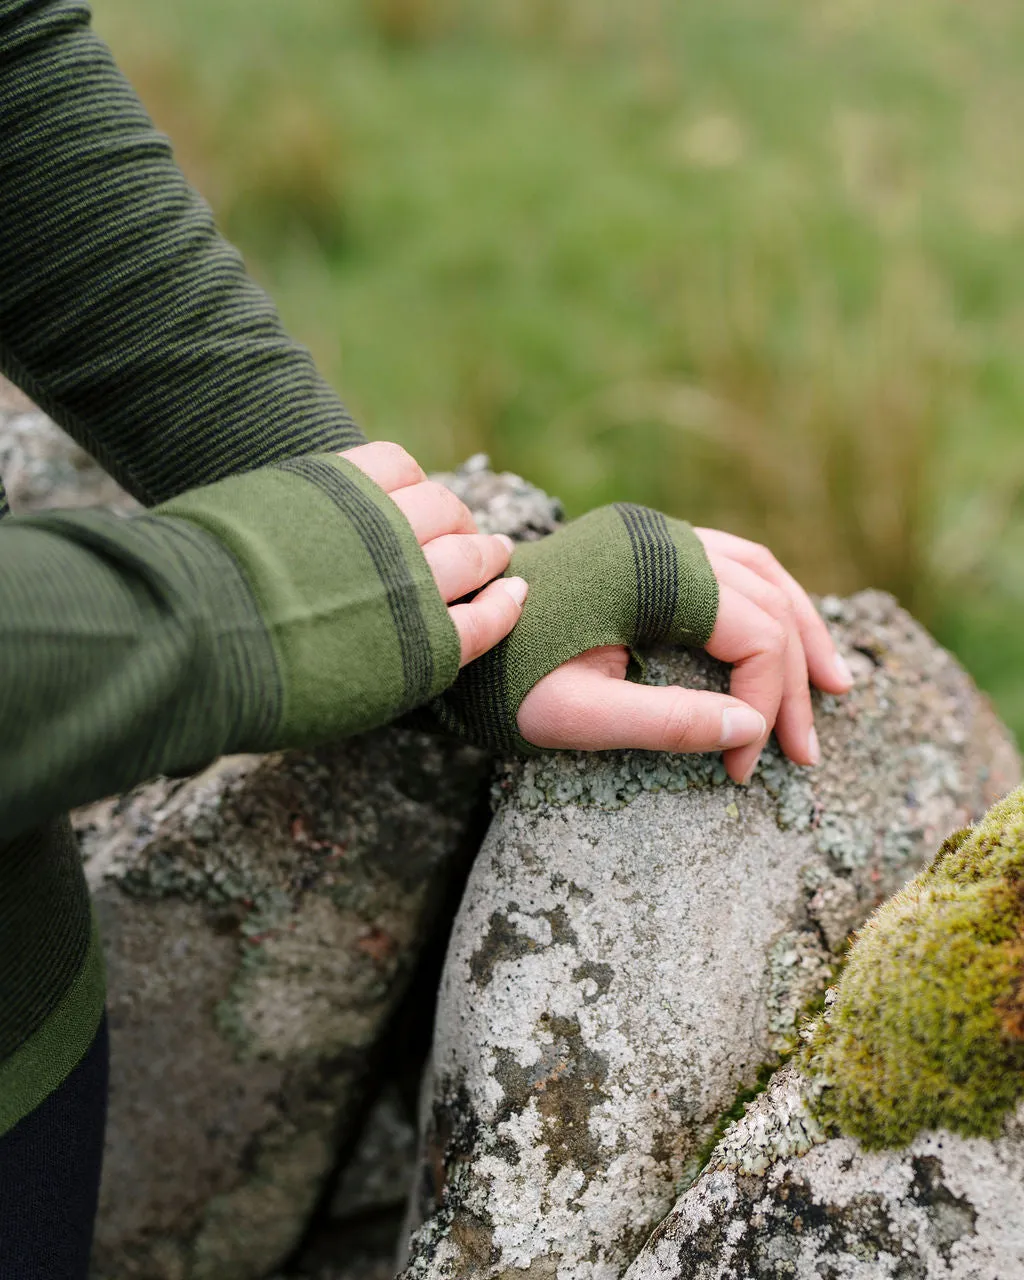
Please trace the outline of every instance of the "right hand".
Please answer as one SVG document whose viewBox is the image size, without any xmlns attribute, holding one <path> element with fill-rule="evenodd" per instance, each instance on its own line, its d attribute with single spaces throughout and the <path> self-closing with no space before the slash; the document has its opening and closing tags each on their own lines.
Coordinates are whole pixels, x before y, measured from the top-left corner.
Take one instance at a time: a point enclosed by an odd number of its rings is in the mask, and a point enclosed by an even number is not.
<svg viewBox="0 0 1024 1280">
<path fill-rule="evenodd" d="M 479 534 L 469 508 L 449 489 L 427 478 L 422 468 L 399 444 L 374 441 L 345 451 L 340 455 L 361 470 L 390 496 L 406 517 L 416 535 L 461 641 L 461 667 L 482 655 L 505 638 L 518 620 L 527 592 L 527 583 L 520 577 L 500 578 L 508 564 L 515 544 L 507 536 Z M 451 603 L 475 591 L 479 592 L 470 603 Z"/>
<path fill-rule="evenodd" d="M 806 592 L 764 547 L 721 531 L 697 529 L 719 584 L 719 616 L 705 649 L 713 656 L 732 665 L 731 696 L 670 686 L 650 686 L 626 681 L 629 652 L 621 646 L 606 646 L 585 652 L 550 672 L 528 692 L 519 710 L 518 723 L 523 737 L 539 747 L 584 750 L 623 748 L 693 752 L 721 750 L 728 775 L 738 783 L 748 782 L 773 728 L 784 753 L 798 765 L 816 765 L 820 757 L 808 682 L 836 696 L 849 692 L 854 679 Z"/>
</svg>

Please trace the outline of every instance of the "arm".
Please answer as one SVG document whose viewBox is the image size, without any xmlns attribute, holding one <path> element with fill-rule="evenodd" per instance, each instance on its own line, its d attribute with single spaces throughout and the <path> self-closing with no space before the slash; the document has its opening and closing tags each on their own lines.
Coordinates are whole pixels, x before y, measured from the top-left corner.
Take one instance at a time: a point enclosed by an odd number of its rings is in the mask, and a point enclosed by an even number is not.
<svg viewBox="0 0 1024 1280">
<path fill-rule="evenodd" d="M 299 459 L 187 493 L 142 516 L 123 520 L 103 512 L 53 513 L 5 520 L 0 528 L 0 828 L 8 838 L 76 804 L 125 789 L 155 774 L 188 772 L 229 751 L 262 751 L 332 739 L 390 720 L 450 685 L 460 662 L 460 639 L 414 529 L 397 504 L 354 464 L 331 455 Z"/>
<path fill-rule="evenodd" d="M 365 439 L 317 372 L 307 351 L 285 335 L 271 300 L 246 274 L 241 257 L 215 230 L 209 210 L 177 170 L 168 142 L 154 127 L 102 41 L 90 30 L 88 6 L 80 0 L 0 0 L 0 368 L 136 495 L 149 506 L 184 490 L 285 458 L 354 446 Z"/>
</svg>

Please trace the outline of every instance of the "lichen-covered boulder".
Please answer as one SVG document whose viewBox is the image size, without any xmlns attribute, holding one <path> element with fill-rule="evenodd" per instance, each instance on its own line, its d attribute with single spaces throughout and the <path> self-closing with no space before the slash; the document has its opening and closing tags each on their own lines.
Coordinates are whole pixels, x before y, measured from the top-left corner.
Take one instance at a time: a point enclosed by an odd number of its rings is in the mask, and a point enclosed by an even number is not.
<svg viewBox="0 0 1024 1280">
<path fill-rule="evenodd" d="M 706 1168 L 654 1232 L 625 1275 L 625 1280 L 894 1280 L 1009 1280 L 1024 1274 L 1024 1104 L 1005 1116 L 994 1139 L 965 1137 L 943 1130 L 924 1131 L 902 1149 L 868 1151 L 851 1137 L 827 1137 L 818 1117 L 820 1086 L 790 1066 L 777 1074 L 767 1089 L 725 1134 Z"/>
<path fill-rule="evenodd" d="M 946 833 L 977 817 L 1017 780 L 1019 765 L 1010 739 L 962 670 L 888 596 L 866 592 L 849 601 L 827 600 L 823 610 L 857 678 L 849 697 L 818 702 L 822 766 L 801 771 L 770 753 L 747 789 L 729 784 L 717 759 L 627 752 L 595 758 L 558 753 L 509 767 L 499 788 L 497 813 L 470 879 L 453 933 L 440 994 L 430 1104 L 426 1111 L 408 1279 L 484 1276 L 502 1280 L 610 1280 L 621 1275 L 695 1169 L 718 1119 L 781 1051 L 793 1046 L 801 1015 L 822 994 L 846 934 L 915 870 Z M 665 650 L 652 656 L 649 678 L 721 688 L 726 673 L 701 656 Z"/>
<path fill-rule="evenodd" d="M 1024 789 L 1018 789 L 992 809 L 977 826 L 948 838 L 929 867 L 882 905 L 858 932 L 838 984 L 828 993 L 824 1012 L 806 1028 L 800 1054 L 724 1133 L 699 1177 L 653 1234 L 627 1274 L 628 1280 L 773 1280 L 778 1275 L 849 1280 L 904 1277 L 950 1280 L 1001 1280 L 1024 1271 Z"/>
</svg>

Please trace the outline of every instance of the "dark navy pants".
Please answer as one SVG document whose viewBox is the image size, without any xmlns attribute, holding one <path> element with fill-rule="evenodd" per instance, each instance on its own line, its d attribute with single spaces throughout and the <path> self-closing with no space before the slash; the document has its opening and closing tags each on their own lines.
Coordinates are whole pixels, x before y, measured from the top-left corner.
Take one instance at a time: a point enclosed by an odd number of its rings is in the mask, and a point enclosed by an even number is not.
<svg viewBox="0 0 1024 1280">
<path fill-rule="evenodd" d="M 67 1080 L 39 1106 L 0 1139 L 0 1280 L 86 1280 L 99 1188 L 107 1104 L 109 1045 L 105 1016 L 92 1046 Z"/>
</svg>

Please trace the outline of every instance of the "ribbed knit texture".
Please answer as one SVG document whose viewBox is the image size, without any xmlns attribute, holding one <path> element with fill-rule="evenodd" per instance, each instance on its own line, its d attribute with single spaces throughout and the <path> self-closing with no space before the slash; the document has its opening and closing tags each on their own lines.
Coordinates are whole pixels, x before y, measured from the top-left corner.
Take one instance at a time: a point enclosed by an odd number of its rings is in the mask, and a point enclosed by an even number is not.
<svg viewBox="0 0 1024 1280">
<path fill-rule="evenodd" d="M 241 257 L 215 230 L 209 210 L 176 169 L 167 139 L 157 132 L 102 41 L 89 30 L 89 8 L 78 0 L 0 0 L 0 369 L 98 458 L 133 494 L 149 505 L 201 484 L 279 459 L 352 446 L 364 440 L 304 349 L 286 336 L 271 301 L 245 273 Z"/>
<path fill-rule="evenodd" d="M 227 750 L 271 748 L 280 723 L 283 691 L 268 630 L 235 558 L 212 537 L 189 523 L 151 516 L 122 519 L 105 511 L 8 517 L 0 531 L 0 831 L 16 837 L 44 818 L 57 817 L 63 808 L 120 792 L 157 773 L 182 773 L 201 766 Z"/>
<path fill-rule="evenodd" d="M 436 696 L 455 679 L 461 654 L 458 636 L 412 528 L 394 501 L 352 464 L 332 454 L 292 461 L 185 494 L 157 508 L 158 513 L 211 535 L 211 540 L 228 551 L 241 568 L 273 650 L 281 689 L 279 718 L 260 739 L 245 735 L 221 750 L 255 750 L 312 744 L 339 738 L 385 723 Z M 244 691 L 240 685 L 231 691 L 236 702 Z"/>
<path fill-rule="evenodd" d="M 718 585 L 701 542 L 688 524 L 641 506 L 621 504 L 597 509 L 539 542 L 519 545 L 506 572 L 525 578 L 530 587 L 521 618 L 507 639 L 462 670 L 453 687 L 432 705 L 440 723 L 461 736 L 502 749 L 534 750 L 517 730 L 518 709 L 529 690 L 555 667 L 590 649 L 607 645 L 639 646 L 668 641 L 704 646 L 714 628 L 718 606 Z"/>
</svg>

